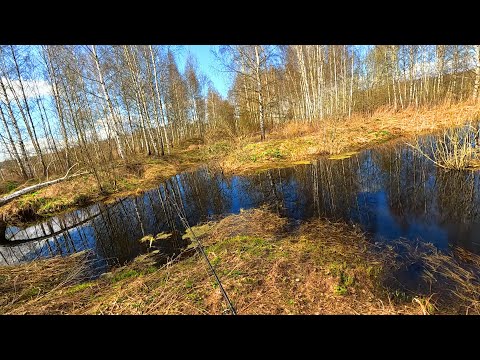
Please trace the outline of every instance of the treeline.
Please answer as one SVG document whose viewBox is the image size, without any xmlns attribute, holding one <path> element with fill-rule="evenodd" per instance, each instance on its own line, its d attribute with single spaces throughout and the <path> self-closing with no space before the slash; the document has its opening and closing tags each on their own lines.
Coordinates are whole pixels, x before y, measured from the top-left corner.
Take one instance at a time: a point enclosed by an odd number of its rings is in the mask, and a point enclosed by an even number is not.
<svg viewBox="0 0 480 360">
<path fill-rule="evenodd" d="M 5 154 L 17 165 L 12 169 L 24 178 L 43 177 L 66 170 L 77 163 L 91 170 L 100 185 L 103 166 L 115 159 L 126 159 L 134 154 L 163 155 L 181 141 L 204 133 L 207 126 L 207 98 L 204 94 L 208 79 L 198 73 L 194 58 L 187 58 L 184 74 L 179 70 L 171 47 L 153 46 L 1 46 L 0 51 L 0 97 L 1 133 L 0 140 Z M 212 93 L 208 98 L 212 101 L 222 102 L 219 96 Z M 41 86 L 51 88 L 50 94 L 42 94 Z"/>
<path fill-rule="evenodd" d="M 127 160 L 137 154 L 160 156 L 168 153 L 186 139 L 209 136 L 220 138 L 259 133 L 263 139 L 267 131 L 290 121 L 321 121 L 327 118 L 344 118 L 356 113 L 370 113 L 382 106 L 401 109 L 479 98 L 480 76 L 480 45 L 395 45 L 361 46 L 336 45 L 246 46 L 220 46 L 217 52 L 218 64 L 232 76 L 232 85 L 227 99 L 223 99 L 206 76 L 201 74 L 194 58 L 189 55 L 184 69 L 179 70 L 172 47 L 143 45 L 87 46 L 0 46 L 0 144 L 5 161 L 0 165 L 0 176 L 5 179 L 12 175 L 26 179 L 47 177 L 64 172 L 76 163 L 92 171 L 101 189 L 102 179 L 108 171 L 105 166 L 119 159 Z"/>
<path fill-rule="evenodd" d="M 453 103 L 471 98 L 478 99 L 480 83 L 480 45 L 389 45 L 367 46 L 333 45 L 295 45 L 272 48 L 268 46 L 226 46 L 221 49 L 219 57 L 223 57 L 226 67 L 236 74 L 230 97 L 235 107 L 236 119 L 229 124 L 261 132 L 261 128 L 270 128 L 287 121 L 320 121 L 326 118 L 340 118 L 349 117 L 354 113 L 371 113 L 384 105 L 398 110 L 413 107 L 429 106 L 447 101 Z"/>
</svg>

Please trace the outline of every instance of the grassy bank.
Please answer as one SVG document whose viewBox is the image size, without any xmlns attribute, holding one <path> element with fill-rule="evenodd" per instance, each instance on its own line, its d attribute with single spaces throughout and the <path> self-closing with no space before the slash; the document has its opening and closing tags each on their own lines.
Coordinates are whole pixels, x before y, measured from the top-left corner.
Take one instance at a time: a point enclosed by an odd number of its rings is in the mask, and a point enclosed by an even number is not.
<svg viewBox="0 0 480 360">
<path fill-rule="evenodd" d="M 459 250 L 450 255 L 439 254 L 430 246 L 410 247 L 408 252 L 400 252 L 409 246 L 400 242 L 389 246 L 370 243 L 358 229 L 349 225 L 318 219 L 303 223 L 292 232 L 288 227 L 285 219 L 266 209 L 257 209 L 242 212 L 201 227 L 201 238 L 208 255 L 239 314 L 442 314 L 447 313 L 476 314 L 480 312 L 480 285 L 477 280 L 480 257 Z M 222 314 L 227 308 L 218 287 L 208 272 L 204 259 L 194 253 L 189 257 L 159 267 L 153 254 L 139 256 L 131 263 L 93 280 L 86 278 L 84 270 L 88 264 L 85 252 L 70 257 L 49 259 L 13 267 L 0 267 L 0 312 L 6 314 Z M 414 265 L 418 278 L 413 287 L 405 280 L 405 275 Z"/>
<path fill-rule="evenodd" d="M 162 158 L 139 157 L 124 163 L 113 164 L 112 171 L 117 181 L 104 184 L 104 192 L 99 192 L 92 176 L 88 175 L 57 184 L 20 198 L 7 205 L 0 208 L 0 217 L 3 213 L 9 222 L 22 222 L 33 220 L 39 216 L 45 217 L 97 201 L 110 202 L 122 197 L 138 194 L 159 184 L 162 180 L 182 171 L 207 163 L 228 174 L 237 173 L 247 173 L 267 168 L 290 166 L 294 164 L 307 163 L 312 159 L 322 155 L 342 157 L 344 153 L 352 152 L 394 139 L 433 132 L 438 130 L 455 127 L 480 117 L 480 104 L 461 103 L 450 106 L 444 105 L 420 111 L 406 110 L 397 112 L 381 110 L 369 117 L 353 116 L 349 119 L 324 121 L 320 124 L 291 123 L 282 128 L 268 134 L 266 141 L 260 142 L 258 137 L 245 137 L 234 140 L 225 140 L 204 144 L 187 143 L 182 147 L 177 148 L 169 155 Z M 10 183 L 2 187 L 6 190 L 13 191 L 17 189 Z"/>
</svg>

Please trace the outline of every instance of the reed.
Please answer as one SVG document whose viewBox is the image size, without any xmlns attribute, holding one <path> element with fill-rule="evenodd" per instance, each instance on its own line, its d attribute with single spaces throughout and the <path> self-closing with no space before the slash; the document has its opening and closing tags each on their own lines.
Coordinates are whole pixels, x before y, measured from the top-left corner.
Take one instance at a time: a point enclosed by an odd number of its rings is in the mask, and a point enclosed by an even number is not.
<svg viewBox="0 0 480 360">
<path fill-rule="evenodd" d="M 479 133 L 479 129 L 471 124 L 458 128 L 448 128 L 424 142 L 420 142 L 417 137 L 415 143 L 406 143 L 411 147 L 435 164 L 437 166 L 447 170 L 453 170 L 476 169 L 480 154 L 480 148 L 478 144 Z"/>
</svg>

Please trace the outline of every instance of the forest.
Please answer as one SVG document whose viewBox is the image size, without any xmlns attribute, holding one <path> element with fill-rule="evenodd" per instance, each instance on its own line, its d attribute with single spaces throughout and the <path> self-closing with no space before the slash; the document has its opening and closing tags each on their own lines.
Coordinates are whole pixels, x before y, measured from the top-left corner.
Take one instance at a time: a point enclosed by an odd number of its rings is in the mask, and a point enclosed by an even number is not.
<svg viewBox="0 0 480 360">
<path fill-rule="evenodd" d="M 0 298 L 0 313 L 35 312 L 35 305 L 43 313 L 74 313 L 73 302 L 81 301 L 80 313 L 223 313 L 232 295 L 238 313 L 480 313 L 480 249 L 474 234 L 480 222 L 477 210 L 480 158 L 480 45 L 228 45 L 210 46 L 217 75 L 229 80 L 230 88 L 223 97 L 188 46 L 158 45 L 0 45 L 0 261 L 0 287 L 6 295 Z M 136 300 L 116 308 L 104 297 L 120 280 L 129 286 L 111 296 L 128 297 L 138 290 L 132 279 L 153 283 L 158 299 L 147 304 L 139 292 Z M 413 262 L 424 264 L 415 289 L 396 288 L 394 284 Z M 11 295 L 11 278 L 23 276 L 35 265 L 40 278 L 35 286 L 24 276 L 25 294 Z M 448 193 L 469 194 L 464 203 L 453 205 L 444 196 Z M 428 291 L 425 284 L 442 280 L 446 287 Z M 167 241 L 182 249 L 165 254 Z M 211 289 L 210 269 L 220 285 Z M 92 270 L 92 262 L 102 262 L 103 270 Z M 379 307 L 376 298 L 387 299 L 388 306 Z M 59 286 L 68 289 L 66 298 L 57 292 Z M 420 241 L 422 252 L 413 251 L 415 241 Z M 339 298 L 343 300 L 337 310 L 331 303 Z M 395 251 L 409 256 L 397 261 Z M 64 274 L 53 281 L 49 272 Z M 302 223 L 292 230 L 287 227 L 296 221 Z M 87 304 L 85 298 L 94 296 L 98 300 Z M 129 230 L 112 230 L 128 225 Z"/>
<path fill-rule="evenodd" d="M 398 109 L 429 107 L 446 102 L 453 104 L 471 98 L 477 100 L 480 84 L 479 46 L 391 46 L 381 45 L 368 48 L 356 46 L 223 46 L 218 50 L 219 62 L 235 77 L 227 99 L 223 99 L 199 70 L 193 57 L 188 58 L 184 69 L 178 69 L 173 52 L 168 46 L 17 46 L 1 47 L 1 140 L 4 160 L 1 170 L 2 180 L 15 175 L 25 180 L 63 173 L 75 163 L 92 172 L 100 188 L 104 177 L 101 165 L 138 154 L 163 156 L 187 139 L 207 137 L 219 132 L 218 136 L 235 137 L 257 133 L 264 139 L 267 133 L 289 122 L 321 122 L 327 119 L 349 118 L 354 114 L 370 114 L 382 107 Z M 48 85 L 53 96 L 45 96 L 44 89 Z"/>
</svg>

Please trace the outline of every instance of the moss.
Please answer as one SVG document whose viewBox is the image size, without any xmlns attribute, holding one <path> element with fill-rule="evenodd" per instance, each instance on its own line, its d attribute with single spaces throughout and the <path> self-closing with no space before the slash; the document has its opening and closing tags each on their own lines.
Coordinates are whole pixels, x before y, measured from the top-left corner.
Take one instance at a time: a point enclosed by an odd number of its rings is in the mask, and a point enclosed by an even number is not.
<svg viewBox="0 0 480 360">
<path fill-rule="evenodd" d="M 184 287 L 188 289 L 193 287 L 194 284 L 193 280 L 189 279 L 188 278 L 185 282 Z"/>
<path fill-rule="evenodd" d="M 22 294 L 21 298 L 29 298 L 36 297 L 41 292 L 41 288 L 39 287 L 34 287 L 36 286 L 29 288 Z"/>
<path fill-rule="evenodd" d="M 111 280 L 112 283 L 116 283 L 128 278 L 137 277 L 141 275 L 141 273 L 134 269 L 130 269 L 126 268 L 128 269 L 124 269 L 114 274 Z"/>
<path fill-rule="evenodd" d="M 74 285 L 67 289 L 67 294 L 73 294 L 77 292 L 82 291 L 85 289 L 90 288 L 95 285 L 94 282 L 84 282 L 86 283 L 82 283 L 75 285 Z"/>
<path fill-rule="evenodd" d="M 348 292 L 348 290 L 346 286 L 341 284 L 334 287 L 334 294 L 337 295 L 343 296 L 347 294 Z"/>
<path fill-rule="evenodd" d="M 42 205 L 38 208 L 37 213 L 40 214 L 45 214 L 58 212 L 63 210 L 67 208 L 72 204 L 69 200 L 62 198 L 47 198 L 49 199 L 42 198 Z"/>
</svg>

